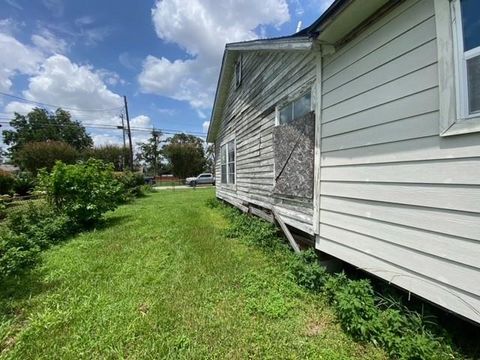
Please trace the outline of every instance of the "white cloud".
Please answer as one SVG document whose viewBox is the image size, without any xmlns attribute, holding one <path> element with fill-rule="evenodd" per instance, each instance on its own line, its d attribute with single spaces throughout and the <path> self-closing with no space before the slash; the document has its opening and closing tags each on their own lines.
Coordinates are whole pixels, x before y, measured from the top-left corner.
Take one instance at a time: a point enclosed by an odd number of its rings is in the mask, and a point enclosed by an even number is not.
<svg viewBox="0 0 480 360">
<path fill-rule="evenodd" d="M 42 64 L 39 72 L 34 76 L 29 79 L 28 89 L 23 92 L 23 96 L 28 99 L 49 104 L 56 104 L 59 102 L 66 106 L 74 108 L 91 109 L 101 109 L 119 107 L 123 104 L 120 96 L 109 90 L 99 75 L 89 65 L 79 65 L 71 62 L 66 56 L 60 55 L 53 55 L 45 60 Z"/>
<path fill-rule="evenodd" d="M 203 132 L 206 133 L 207 133 L 210 125 L 210 121 L 204 121 L 202 125 Z"/>
<path fill-rule="evenodd" d="M 6 2 L 6 3 L 15 8 L 18 10 L 23 10 L 23 7 L 17 2 L 19 1 L 13 0 L 5 0 Z"/>
<path fill-rule="evenodd" d="M 254 30 L 263 24 L 279 25 L 289 20 L 288 6 L 285 0 L 265 0 L 261 2 L 254 0 L 246 0 L 241 2 L 234 0 L 228 0 L 220 2 L 213 0 L 165 0 L 157 1 L 152 11 L 152 17 L 157 35 L 164 41 L 174 43 L 182 48 L 190 55 L 190 59 L 181 59 L 171 60 L 164 57 L 160 58 L 149 55 L 144 61 L 142 71 L 138 79 L 143 92 L 157 94 L 170 97 L 177 100 L 188 101 L 193 108 L 200 109 L 208 109 L 212 104 L 221 58 L 226 43 L 254 39 L 260 35 Z"/>
<path fill-rule="evenodd" d="M 8 35 L 12 35 L 20 30 L 20 28 L 25 26 L 25 23 L 16 21 L 11 18 L 7 18 L 3 19 L 0 19 L 0 33 L 2 33 Z"/>
<path fill-rule="evenodd" d="M 95 69 L 89 65 L 76 64 L 66 56 L 58 54 L 49 54 L 65 50 L 65 42 L 57 38 L 46 29 L 31 37 L 33 45 L 26 45 L 20 42 L 10 35 L 0 32 L 0 48 L 10 50 L 0 53 L 0 91 L 10 92 L 12 81 L 17 74 L 28 75 L 28 87 L 21 93 L 21 97 L 33 102 L 60 106 L 71 113 L 73 118 L 83 123 L 92 134 L 95 144 L 121 143 L 122 139 L 121 129 L 98 129 L 101 125 L 117 126 L 122 124 L 118 113 L 123 112 L 123 98 L 111 90 L 107 86 L 124 82 L 117 73 L 104 69 Z M 37 104 L 19 101 L 11 101 L 7 103 L 0 103 L 3 108 L 2 116 L 9 117 L 15 112 L 22 114 L 28 113 Z M 152 128 L 152 122 L 149 117 L 141 115 L 132 119 L 132 127 Z M 133 142 L 144 141 L 150 133 L 136 131 L 133 135 Z M 75 109 L 110 109 L 107 111 L 81 111 Z M 47 106 L 48 110 L 55 110 L 55 107 Z"/>
<path fill-rule="evenodd" d="M 43 0 L 43 5 L 50 11 L 52 15 L 56 17 L 60 17 L 63 15 L 64 11 L 64 5 L 63 0 Z"/>
<path fill-rule="evenodd" d="M 152 123 L 151 118 L 145 115 L 140 115 L 131 119 L 130 120 L 131 127 L 147 128 L 151 128 L 152 127 Z"/>
<path fill-rule="evenodd" d="M 4 33 L 0 33 L 0 49 L 8 49 L 8 51 L 0 51 L 0 91 L 8 91 L 12 85 L 12 77 L 19 73 L 30 75 L 36 73 L 40 62 L 43 58 L 42 52 L 33 47 L 25 45 L 18 41 L 13 37 Z"/>
<path fill-rule="evenodd" d="M 123 104 L 121 96 L 109 90 L 106 84 L 98 72 L 88 65 L 79 65 L 70 61 L 65 55 L 53 55 L 44 60 L 35 74 L 28 79 L 28 88 L 22 92 L 22 97 L 32 101 L 55 105 L 59 104 L 71 113 L 74 118 L 87 125 L 120 125 L 121 121 L 118 115 Z M 35 105 L 17 101 L 12 101 L 5 106 L 4 111 L 10 114 L 17 112 L 24 114 L 28 113 Z M 110 140 L 118 138 L 117 132 L 121 134 L 121 130 L 102 130 L 102 135 L 109 134 Z M 92 129 L 95 138 L 102 143 L 106 143 L 106 138 L 98 137 L 98 129 Z M 78 111 L 74 109 L 113 109 L 110 111 Z"/>
<path fill-rule="evenodd" d="M 26 114 L 32 110 L 35 106 L 34 104 L 30 104 L 16 101 L 13 101 L 8 103 L 5 107 L 5 113 L 9 116 L 15 112 L 21 114 Z"/>
<path fill-rule="evenodd" d="M 333 2 L 335 0 L 310 0 L 307 2 L 307 6 L 309 9 L 318 11 L 318 13 L 319 15 L 323 13 Z"/>
<path fill-rule="evenodd" d="M 77 26 L 79 26 L 90 25 L 94 23 L 94 18 L 91 16 L 83 16 L 78 18 L 74 21 Z"/>
<path fill-rule="evenodd" d="M 126 84 L 126 81 L 122 79 L 118 73 L 105 69 L 100 69 L 95 72 L 100 76 L 100 78 L 104 81 L 109 85 L 114 86 L 118 84 L 122 84 L 122 85 Z"/>
<path fill-rule="evenodd" d="M 57 37 L 50 31 L 46 29 L 42 29 L 39 34 L 33 34 L 31 38 L 32 42 L 37 48 L 41 50 L 47 54 L 55 54 L 60 53 L 58 54 L 66 53 L 68 47 L 66 41 Z"/>
<path fill-rule="evenodd" d="M 83 29 L 80 35 L 83 42 L 88 46 L 94 46 L 106 39 L 112 32 L 112 28 L 107 26 L 102 26 L 104 27 L 98 27 L 87 29 Z"/>
<path fill-rule="evenodd" d="M 95 145 L 95 146 L 116 145 L 121 145 L 123 142 L 121 133 L 120 135 L 116 135 L 108 133 L 100 133 L 98 134 L 92 134 L 92 138 Z"/>
</svg>

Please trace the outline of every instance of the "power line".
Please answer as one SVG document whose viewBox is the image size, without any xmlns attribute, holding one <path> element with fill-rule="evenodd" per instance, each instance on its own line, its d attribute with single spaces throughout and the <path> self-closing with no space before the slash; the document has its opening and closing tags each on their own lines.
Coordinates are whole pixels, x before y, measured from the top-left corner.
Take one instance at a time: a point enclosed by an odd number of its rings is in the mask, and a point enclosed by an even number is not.
<svg viewBox="0 0 480 360">
<path fill-rule="evenodd" d="M 40 102 L 31 100 L 24 98 L 11 94 L 0 92 L 0 95 L 12 98 L 26 102 L 43 106 L 48 107 L 60 108 L 68 110 L 77 111 L 96 112 L 109 111 L 118 110 L 123 108 L 123 106 L 119 106 L 114 108 L 96 109 L 84 109 L 72 107 L 58 105 L 54 105 Z"/>
<path fill-rule="evenodd" d="M 131 127 L 131 130 L 137 132 L 150 132 L 148 133 L 159 131 L 162 133 L 167 135 L 184 133 L 188 135 L 192 135 L 200 137 L 205 137 L 206 133 L 185 131 L 174 129 L 147 128 L 135 127 Z M 121 125 L 101 124 L 85 124 L 81 124 L 87 128 L 110 130 L 116 130 L 121 129 Z M 37 127 L 42 129 L 47 128 L 52 126 L 59 127 L 67 127 L 70 125 L 54 124 L 38 124 Z M 0 119 L 0 124 L 4 124 L 9 125 L 9 121 L 4 121 L 5 119 Z"/>
</svg>

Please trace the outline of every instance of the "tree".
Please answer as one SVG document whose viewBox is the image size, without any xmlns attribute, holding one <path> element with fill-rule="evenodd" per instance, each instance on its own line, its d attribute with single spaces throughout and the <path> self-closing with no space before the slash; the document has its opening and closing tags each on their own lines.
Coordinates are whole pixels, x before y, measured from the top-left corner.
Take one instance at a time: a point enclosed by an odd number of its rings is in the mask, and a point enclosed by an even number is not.
<svg viewBox="0 0 480 360">
<path fill-rule="evenodd" d="M 9 146 L 9 150 L 12 160 L 16 162 L 16 158 L 19 151 L 28 143 L 34 142 L 59 141 L 68 144 L 78 151 L 90 148 L 93 144 L 92 138 L 88 135 L 85 128 L 77 121 L 72 120 L 70 113 L 59 108 L 53 113 L 49 112 L 45 109 L 35 108 L 26 115 L 14 114 L 14 119 L 10 121 L 10 125 L 14 130 L 3 130 L 4 143 Z"/>
<path fill-rule="evenodd" d="M 204 170 L 206 163 L 203 140 L 195 136 L 181 133 L 183 134 L 176 134 L 167 140 L 168 144 L 164 146 L 162 150 L 163 154 L 172 166 L 172 170 L 174 175 L 180 178 L 185 178 L 189 176 L 196 176 Z"/>
<path fill-rule="evenodd" d="M 216 151 L 214 142 L 212 143 L 207 146 L 205 155 L 206 161 L 206 169 L 213 174 L 215 174 L 215 151 Z"/>
<path fill-rule="evenodd" d="M 122 146 L 118 145 L 105 145 L 85 150 L 82 157 L 87 160 L 90 158 L 98 159 L 103 161 L 107 163 L 113 164 L 115 171 L 122 171 L 129 167 L 129 154 L 128 149 Z"/>
<path fill-rule="evenodd" d="M 57 160 L 59 160 L 67 164 L 71 164 L 76 162 L 80 156 L 79 152 L 72 146 L 64 142 L 58 141 L 48 141 L 44 142 L 30 142 L 24 145 L 16 154 L 16 161 L 21 168 L 36 174 L 40 169 L 44 168 L 51 171 Z"/>
<path fill-rule="evenodd" d="M 162 163 L 162 150 L 160 144 L 160 139 L 163 134 L 159 131 L 153 131 L 151 136 L 146 142 L 138 144 L 139 148 L 139 151 L 136 156 L 138 161 L 142 161 L 146 163 L 147 167 L 151 170 L 155 177 L 159 172 L 163 172 L 165 166 Z"/>
</svg>

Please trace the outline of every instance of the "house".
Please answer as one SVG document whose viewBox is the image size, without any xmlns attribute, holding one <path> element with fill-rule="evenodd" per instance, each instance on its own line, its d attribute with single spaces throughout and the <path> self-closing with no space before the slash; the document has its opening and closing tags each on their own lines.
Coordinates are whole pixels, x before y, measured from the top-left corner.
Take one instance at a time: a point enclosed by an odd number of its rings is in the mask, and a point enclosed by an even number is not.
<svg viewBox="0 0 480 360">
<path fill-rule="evenodd" d="M 480 2 L 471 0 L 336 0 L 314 24 L 292 36 L 236 43 L 226 45 L 207 141 L 216 143 L 217 197 L 246 211 L 266 217 L 274 216 L 292 232 L 313 239 L 316 249 L 351 264 L 475 322 L 480 322 Z"/>
</svg>

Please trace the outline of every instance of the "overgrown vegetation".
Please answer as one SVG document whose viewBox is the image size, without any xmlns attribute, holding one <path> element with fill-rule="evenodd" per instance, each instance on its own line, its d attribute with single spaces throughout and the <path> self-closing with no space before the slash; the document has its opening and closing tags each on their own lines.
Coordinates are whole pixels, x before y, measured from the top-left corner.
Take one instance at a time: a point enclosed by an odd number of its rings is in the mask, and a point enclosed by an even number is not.
<svg viewBox="0 0 480 360">
<path fill-rule="evenodd" d="M 139 175 L 133 174 L 115 175 L 112 166 L 95 159 L 91 159 L 71 166 L 58 161 L 50 173 L 43 169 L 39 176 L 37 189 L 42 191 L 45 195 L 43 199 L 26 202 L 22 205 L 7 212 L 4 202 L 0 203 L 0 218 L 6 217 L 0 227 L 1 236 L 0 245 L 0 282 L 11 276 L 20 274 L 30 269 L 37 263 L 39 252 L 59 242 L 80 231 L 96 226 L 106 212 L 111 211 L 134 196 L 139 196 L 145 189 Z M 25 178 L 19 177 L 23 187 L 28 188 L 32 179 L 25 174 Z"/>
<path fill-rule="evenodd" d="M 285 267 L 260 249 L 226 237 L 224 232 L 227 222 L 222 214 L 205 206 L 206 199 L 214 196 L 213 188 L 193 190 L 160 191 L 107 214 L 103 225 L 94 231 L 83 232 L 67 243 L 41 253 L 42 263 L 31 272 L 3 284 L 0 288 L 0 359 L 219 359 L 273 359 L 384 360 L 385 356 L 382 350 L 370 345 L 359 344 L 348 337 L 336 322 L 330 308 L 320 296 L 297 285 L 293 278 L 285 276 Z"/>
<path fill-rule="evenodd" d="M 10 173 L 0 170 L 0 195 L 3 194 L 8 194 L 12 191 L 15 180 L 13 176 Z"/>
<path fill-rule="evenodd" d="M 219 201 L 213 199 L 207 204 L 211 207 L 220 207 L 229 220 L 227 236 L 240 239 L 248 244 L 260 247 L 277 261 L 283 264 L 292 278 L 301 286 L 311 291 L 316 292 L 324 296 L 335 311 L 338 320 L 347 333 L 360 342 L 369 342 L 384 349 L 390 357 L 397 359 L 452 359 L 458 356 L 454 351 L 450 340 L 432 319 L 426 319 L 418 313 L 409 310 L 401 302 L 390 299 L 389 301 L 375 292 L 371 282 L 367 279 L 351 279 L 343 273 L 331 275 L 319 264 L 317 256 L 312 249 L 299 254 L 293 253 L 283 240 L 279 237 L 274 226 L 257 218 L 246 215 L 231 207 L 220 205 Z"/>
</svg>

